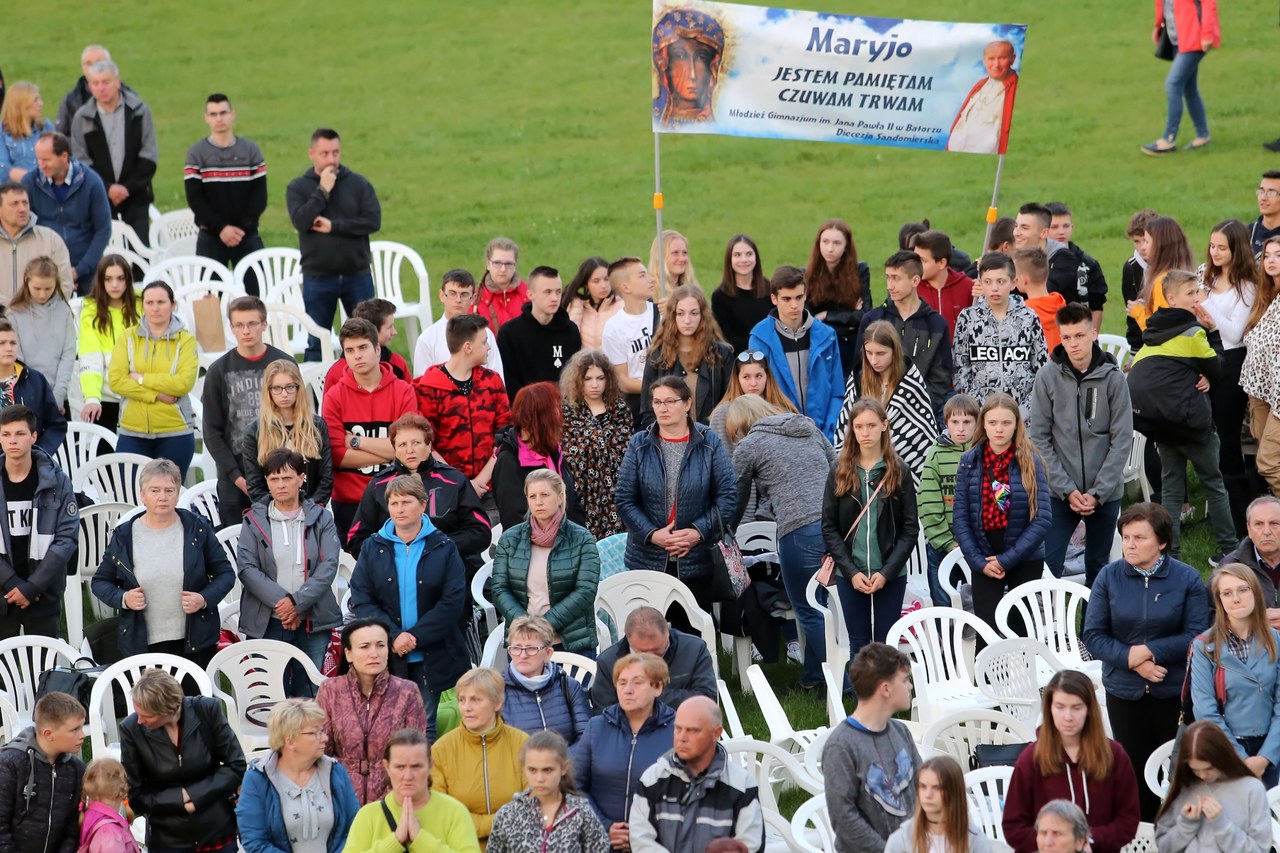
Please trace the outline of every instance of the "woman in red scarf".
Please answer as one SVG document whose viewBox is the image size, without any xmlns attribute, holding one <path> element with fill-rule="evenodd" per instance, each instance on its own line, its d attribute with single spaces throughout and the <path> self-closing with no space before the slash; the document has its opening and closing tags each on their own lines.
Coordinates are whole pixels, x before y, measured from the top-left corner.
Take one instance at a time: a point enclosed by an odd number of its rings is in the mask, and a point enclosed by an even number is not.
<svg viewBox="0 0 1280 853">
<path fill-rule="evenodd" d="M 527 475 L 524 486 L 529 519 L 505 530 L 496 546 L 491 587 L 494 606 L 506 624 L 510 626 L 516 617 L 527 615 L 545 617 L 560 638 L 558 648 L 595 658 L 596 638 L 594 605 L 599 578 L 599 557 L 594 538 L 586 528 L 565 517 L 565 483 L 556 471 L 540 467 Z"/>
</svg>

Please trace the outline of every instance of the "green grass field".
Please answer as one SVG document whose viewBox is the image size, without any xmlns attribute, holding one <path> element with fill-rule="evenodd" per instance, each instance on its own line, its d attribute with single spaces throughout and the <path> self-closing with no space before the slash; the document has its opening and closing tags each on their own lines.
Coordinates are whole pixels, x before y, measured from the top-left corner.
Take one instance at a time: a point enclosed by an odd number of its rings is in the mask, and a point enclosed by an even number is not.
<svg viewBox="0 0 1280 853">
<path fill-rule="evenodd" d="M 647 254 L 653 234 L 653 140 L 649 128 L 650 3 L 486 0 L 478 3 L 423 2 L 269 3 L 201 7 L 169 0 L 128 0 L 105 11 L 52 0 L 5 9 L 7 81 L 28 79 L 42 86 L 49 116 L 76 77 L 81 46 L 102 41 L 155 113 L 161 154 L 155 193 L 161 209 L 182 208 L 181 166 L 186 147 L 206 133 L 202 104 L 209 91 L 228 92 L 238 110 L 238 131 L 261 144 L 270 166 L 271 205 L 263 226 L 267 245 L 297 245 L 284 211 L 284 186 L 307 167 L 307 136 L 318 125 L 336 126 L 344 136 L 344 162 L 372 179 L 383 204 L 383 237 L 415 246 L 434 276 L 455 265 L 481 271 L 483 245 L 501 233 L 521 243 L 523 269 L 548 263 L 570 273 L 585 255 Z M 913 18 L 1028 23 L 1029 32 L 1001 197 L 1006 214 L 1027 200 L 1063 200 L 1075 208 L 1077 242 L 1100 259 L 1114 287 L 1103 330 L 1123 330 L 1118 273 L 1131 248 L 1122 233 L 1130 212 L 1147 205 L 1181 219 L 1199 253 L 1214 222 L 1257 215 L 1252 191 L 1261 170 L 1280 167 L 1280 158 L 1259 147 L 1280 130 L 1265 93 L 1275 87 L 1276 5 L 1253 0 L 1220 5 L 1224 43 L 1200 68 L 1214 142 L 1207 150 L 1154 160 L 1137 152 L 1164 128 L 1163 64 L 1151 57 L 1151 2 L 919 0 L 909 8 Z M 833 215 L 850 221 L 862 256 L 875 267 L 894 250 L 899 224 L 927 216 L 968 252 L 978 250 L 995 169 L 995 158 L 832 144 L 667 135 L 662 142 L 667 225 L 689 235 L 693 262 L 708 288 L 718 281 L 726 238 L 742 230 L 757 237 L 767 270 L 780 263 L 804 264 L 818 223 Z M 801 5 L 835 12 L 897 17 L 905 7 L 889 0 L 825 0 Z M 800 726 L 822 720 L 821 705 L 794 694 L 785 697 Z M 1208 545 L 1201 529 L 1189 530 L 1184 555 L 1203 567 Z M 752 702 L 739 704 L 749 730 L 764 734 Z M 1183 142 L 1193 134 L 1184 118 Z"/>
</svg>

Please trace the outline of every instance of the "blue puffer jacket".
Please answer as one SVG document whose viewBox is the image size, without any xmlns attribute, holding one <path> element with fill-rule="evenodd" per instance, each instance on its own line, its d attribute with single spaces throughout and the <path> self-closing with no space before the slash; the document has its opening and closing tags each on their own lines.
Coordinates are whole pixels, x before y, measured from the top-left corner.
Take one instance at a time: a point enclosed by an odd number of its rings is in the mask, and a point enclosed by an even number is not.
<svg viewBox="0 0 1280 853">
<path fill-rule="evenodd" d="M 722 523 L 732 518 L 736 502 L 736 480 L 730 459 L 716 434 L 703 425 L 693 424 L 679 473 L 676 507 L 675 529 L 697 528 L 703 540 L 678 561 L 680 579 L 706 577 L 711 571 L 709 544 L 718 541 L 722 534 Z M 628 531 L 624 561 L 627 568 L 665 571 L 668 556 L 665 550 L 650 543 L 651 535 L 668 523 L 665 469 L 657 424 L 631 437 L 617 477 L 615 501 L 619 515 Z"/>
<path fill-rule="evenodd" d="M 829 440 L 833 440 L 845 393 L 845 377 L 837 334 L 830 325 L 814 318 L 809 330 L 809 341 L 806 391 L 802 413 L 810 417 Z M 802 406 L 776 326 L 777 314 L 776 309 L 752 329 L 749 338 L 749 349 L 764 351 L 775 380 L 784 394 L 798 409 Z M 806 320 L 811 316 L 806 312 Z"/>
<path fill-rule="evenodd" d="M 56 231 L 66 244 L 81 287 L 91 284 L 99 261 L 105 252 L 111 236 L 111 209 L 105 186 L 97 173 L 83 163 L 72 160 L 66 181 L 70 189 L 66 199 L 60 203 L 54 194 L 52 181 L 38 169 L 30 170 L 21 181 L 27 189 L 32 213 L 36 214 L 40 224 Z"/>
<path fill-rule="evenodd" d="M 244 776 L 241 792 L 236 804 L 236 814 L 243 853 L 276 853 L 293 850 L 282 820 L 280 795 L 268 775 L 268 763 L 275 765 L 275 755 L 271 754 L 265 758 L 253 761 Z M 341 853 L 346 844 L 348 833 L 360 805 L 356 797 L 350 777 L 343 765 L 329 756 L 320 756 L 317 771 L 329 773 L 329 785 L 334 814 L 334 821 L 326 842 L 327 853 Z"/>
<path fill-rule="evenodd" d="M 1107 693 L 1126 700 L 1136 700 L 1147 694 L 1159 699 L 1178 697 L 1185 677 L 1187 652 L 1194 638 L 1209 626 L 1211 615 L 1205 584 L 1196 569 L 1165 555 L 1151 577 L 1147 579 L 1123 559 L 1103 567 L 1093 585 L 1082 638 L 1091 655 L 1103 663 L 1103 684 Z M 1154 662 L 1168 671 L 1161 683 L 1149 682 L 1128 666 L 1130 646 L 1146 644 L 1153 654 Z"/>
<path fill-rule="evenodd" d="M 1002 566 L 1007 568 L 1028 561 L 1044 561 L 1044 540 L 1052 521 L 1052 510 L 1048 480 L 1042 461 L 1036 456 L 1034 460 L 1036 473 L 1037 511 L 1035 519 L 1029 519 L 1030 504 L 1016 459 L 1010 464 L 1011 503 L 1005 535 L 1005 550 L 997 556 Z M 962 455 L 957 471 L 953 511 L 953 528 L 957 542 L 969 566 L 980 568 L 993 553 L 983 529 L 982 518 L 983 443 Z"/>
<path fill-rule="evenodd" d="M 602 714 L 592 719 L 582 737 L 571 750 L 575 781 L 587 797 L 606 830 L 613 823 L 627 821 L 633 796 L 642 774 L 673 746 L 675 710 L 660 701 L 654 701 L 654 712 L 633 737 L 630 724 L 620 706 L 616 704 L 607 707 Z"/>
<path fill-rule="evenodd" d="M 505 697 L 502 709 L 503 718 L 506 723 L 531 735 L 544 729 L 559 733 L 572 746 L 583 734 L 591 717 L 591 712 L 586 695 L 578 681 L 568 676 L 559 664 L 551 662 L 547 665 L 551 677 L 542 688 L 536 691 L 530 690 L 515 677 L 510 664 L 504 671 Z"/>
<path fill-rule="evenodd" d="M 1248 661 L 1243 663 L 1226 649 L 1222 651 L 1220 664 L 1225 676 L 1226 700 L 1221 714 L 1214 692 L 1215 665 L 1213 659 L 1214 643 L 1209 638 L 1197 638 L 1194 642 L 1191 681 L 1191 692 L 1196 720 L 1209 720 L 1222 729 L 1232 740 L 1241 759 L 1248 757 L 1236 738 L 1261 736 L 1265 739 L 1258 753 L 1275 765 L 1280 765 L 1280 681 L 1277 665 L 1255 635 L 1250 638 Z M 1280 648 L 1280 632 L 1270 629 L 1275 644 Z"/>
</svg>

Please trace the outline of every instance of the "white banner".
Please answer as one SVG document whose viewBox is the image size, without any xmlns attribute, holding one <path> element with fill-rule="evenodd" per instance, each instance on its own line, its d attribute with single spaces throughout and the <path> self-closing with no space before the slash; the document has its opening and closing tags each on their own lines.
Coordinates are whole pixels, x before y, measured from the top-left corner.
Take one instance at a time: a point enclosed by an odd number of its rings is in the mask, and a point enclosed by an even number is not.
<svg viewBox="0 0 1280 853">
<path fill-rule="evenodd" d="M 832 14 L 696 0 L 674 3 L 655 0 L 652 40 L 653 74 L 653 130 L 662 133 L 702 133 L 799 140 L 824 141 L 993 154 L 1006 151 L 1026 33 L 1026 25 L 919 21 Z"/>
</svg>

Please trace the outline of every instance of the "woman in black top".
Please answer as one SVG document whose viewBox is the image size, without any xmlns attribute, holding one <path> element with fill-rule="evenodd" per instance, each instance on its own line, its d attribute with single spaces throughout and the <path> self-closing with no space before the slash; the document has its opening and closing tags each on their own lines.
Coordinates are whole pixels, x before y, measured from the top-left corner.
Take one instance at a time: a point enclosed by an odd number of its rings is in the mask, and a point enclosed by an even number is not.
<svg viewBox="0 0 1280 853">
<path fill-rule="evenodd" d="M 731 238 L 726 247 L 721 285 L 711 294 L 711 310 L 726 340 L 737 354 L 746 351 L 750 333 L 753 327 L 767 316 L 772 308 L 768 279 L 764 275 L 756 243 L 747 234 L 737 234 Z"/>
</svg>

